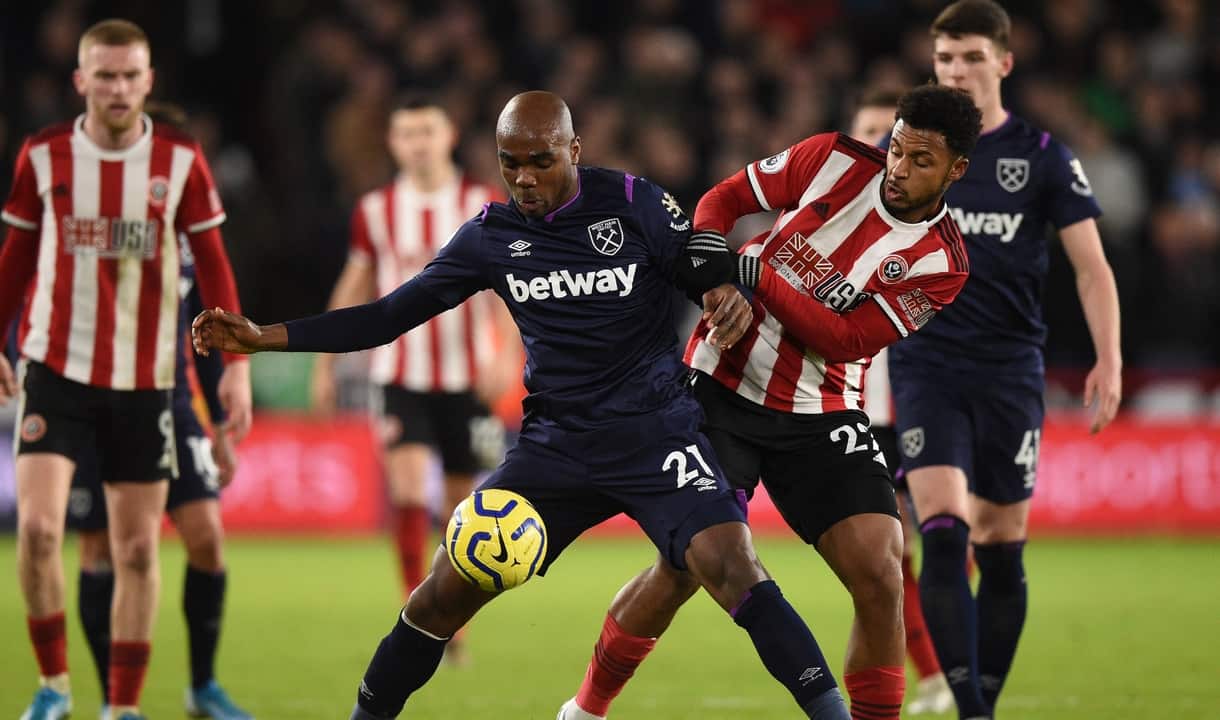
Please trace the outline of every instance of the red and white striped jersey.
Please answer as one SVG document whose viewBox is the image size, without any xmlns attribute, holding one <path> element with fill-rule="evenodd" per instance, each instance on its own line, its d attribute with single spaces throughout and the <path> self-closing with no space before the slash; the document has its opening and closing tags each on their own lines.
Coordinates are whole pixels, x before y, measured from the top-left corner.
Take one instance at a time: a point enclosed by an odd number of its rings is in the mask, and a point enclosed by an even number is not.
<svg viewBox="0 0 1220 720">
<path fill-rule="evenodd" d="M 178 232 L 197 233 L 216 227 L 226 219 L 207 164 L 196 142 L 171 127 L 143 118 L 145 131 L 136 143 L 120 152 L 101 149 L 83 132 L 84 115 L 74 122 L 53 126 L 30 138 L 19 152 L 12 190 L 2 212 L 5 223 L 38 234 L 38 250 L 31 295 L 21 322 L 21 354 L 76 382 L 119 390 L 173 388 L 177 347 L 179 266 Z"/>
<path fill-rule="evenodd" d="M 771 230 L 749 241 L 739 252 L 760 258 L 761 271 L 753 302 L 753 326 L 734 347 L 724 352 L 704 341 L 708 330 L 702 323 L 689 340 L 685 360 L 691 367 L 706 372 L 743 397 L 773 409 L 804 414 L 863 408 L 864 378 L 873 353 L 922 327 L 940 308 L 952 301 L 966 280 L 969 265 L 959 231 L 944 206 L 928 221 L 908 224 L 892 216 L 880 200 L 885 172 L 885 153 L 837 132 L 813 136 L 774 156 L 752 164 L 707 193 L 696 211 L 695 228 L 727 232 L 738 216 L 763 210 L 781 210 Z"/>
<path fill-rule="evenodd" d="M 503 197 L 489 186 L 462 177 L 444 187 L 429 193 L 418 192 L 403 178 L 362 196 L 352 216 L 351 256 L 361 261 L 374 263 L 378 295 L 386 295 L 421 271 L 465 221 L 478 214 L 484 204 Z M 480 367 L 491 359 L 495 343 L 491 303 L 500 301 L 489 293 L 479 293 L 459 306 L 436 317 L 372 352 L 371 378 L 375 383 L 396 385 L 419 392 L 462 392 L 474 388 Z"/>
</svg>

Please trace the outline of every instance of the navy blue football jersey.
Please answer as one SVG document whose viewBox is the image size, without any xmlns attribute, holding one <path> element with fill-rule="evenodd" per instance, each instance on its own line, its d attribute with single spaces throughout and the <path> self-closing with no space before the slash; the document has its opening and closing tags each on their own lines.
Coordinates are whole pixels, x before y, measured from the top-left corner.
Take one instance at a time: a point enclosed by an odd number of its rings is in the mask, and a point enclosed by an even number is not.
<svg viewBox="0 0 1220 720">
<path fill-rule="evenodd" d="M 697 406 L 681 385 L 685 370 L 678 353 L 674 320 L 680 297 L 674 290 L 675 263 L 689 238 L 690 222 L 671 195 L 650 182 L 618 171 L 581 167 L 577 195 L 544 218 L 529 219 L 512 203 L 488 203 L 481 215 L 463 225 L 415 280 L 448 306 L 455 306 L 474 293 L 491 287 L 505 302 L 519 328 L 526 354 L 525 385 L 529 393 L 523 404 L 529 421 L 539 420 L 575 428 L 588 428 L 686 402 L 697 413 Z"/>
<path fill-rule="evenodd" d="M 954 302 L 945 308 L 919 332 L 892 346 L 890 363 L 920 367 L 936 367 L 967 371 L 974 369 L 1011 374 L 1042 373 L 1042 348 L 1047 333 L 1042 314 L 1042 299 L 1048 267 L 1047 224 L 1059 229 L 1102 214 L 1080 163 L 1065 145 L 1011 113 L 1004 125 L 980 137 L 964 177 L 949 188 L 945 198 L 967 245 L 971 274 Z"/>
</svg>

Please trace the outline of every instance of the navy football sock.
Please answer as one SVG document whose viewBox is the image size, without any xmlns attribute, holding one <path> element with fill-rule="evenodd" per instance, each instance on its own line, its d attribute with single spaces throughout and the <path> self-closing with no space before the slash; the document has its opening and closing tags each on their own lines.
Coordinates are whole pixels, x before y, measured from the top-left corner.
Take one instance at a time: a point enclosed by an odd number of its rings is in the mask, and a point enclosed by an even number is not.
<svg viewBox="0 0 1220 720">
<path fill-rule="evenodd" d="M 109 698 L 109 673 L 110 631 L 111 611 L 114 587 L 114 575 L 111 570 L 95 571 L 81 570 L 79 574 L 78 591 L 78 611 L 83 631 L 95 663 L 103 698 Z"/>
<path fill-rule="evenodd" d="M 185 575 L 183 593 L 183 607 L 188 633 L 192 689 L 201 689 L 213 679 L 215 657 L 219 639 L 227 576 L 225 570 L 215 573 L 198 570 L 188 564 Z"/>
<path fill-rule="evenodd" d="M 1022 557 L 1024 542 L 1020 542 L 974 545 L 974 556 L 980 572 L 977 600 L 978 628 L 978 656 L 980 679 L 983 698 L 993 710 L 1012 663 L 1025 620 L 1027 607 L 1027 587 Z"/>
<path fill-rule="evenodd" d="M 395 718 L 402 710 L 409 695 L 424 685 L 435 672 L 441 660 L 448 638 L 441 639 L 422 631 L 405 622 L 405 610 L 400 613 L 394 628 L 380 643 L 366 671 L 358 692 L 357 705 L 350 717 L 354 720 L 365 720 L 369 718 Z"/>
<path fill-rule="evenodd" d="M 969 526 L 959 518 L 949 515 L 936 515 L 921 524 L 923 555 L 919 586 L 925 621 L 943 671 L 955 696 L 960 717 L 967 718 L 990 715 L 982 696 L 978 676 L 977 651 L 977 615 L 966 569 L 966 560 Z"/>
<path fill-rule="evenodd" d="M 752 587 L 744 599 L 731 613 L 736 623 L 748 632 L 763 663 L 771 674 L 786 687 L 809 717 L 821 720 L 848 720 L 850 716 L 823 654 L 808 627 L 784 597 L 775 581 L 766 580 Z"/>
</svg>

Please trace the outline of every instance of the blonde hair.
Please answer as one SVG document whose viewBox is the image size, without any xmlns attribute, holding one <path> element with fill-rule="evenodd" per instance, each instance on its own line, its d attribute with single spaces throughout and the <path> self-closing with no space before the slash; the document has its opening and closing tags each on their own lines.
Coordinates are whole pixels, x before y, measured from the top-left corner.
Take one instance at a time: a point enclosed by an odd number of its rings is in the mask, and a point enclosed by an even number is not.
<svg viewBox="0 0 1220 720">
<path fill-rule="evenodd" d="M 122 46 L 134 44 L 143 44 L 146 49 L 150 49 L 148 38 L 144 31 L 136 24 L 122 19 L 108 19 L 99 22 L 88 28 L 81 36 L 78 48 L 78 63 L 83 65 L 86 53 L 90 47 L 96 44 L 115 46 Z"/>
</svg>

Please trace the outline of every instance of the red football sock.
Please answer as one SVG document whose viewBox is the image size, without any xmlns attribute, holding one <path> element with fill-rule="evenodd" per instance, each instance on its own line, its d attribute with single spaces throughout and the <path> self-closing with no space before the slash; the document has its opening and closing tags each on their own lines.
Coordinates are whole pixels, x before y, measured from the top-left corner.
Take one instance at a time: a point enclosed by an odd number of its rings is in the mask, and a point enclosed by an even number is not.
<svg viewBox="0 0 1220 720">
<path fill-rule="evenodd" d="M 43 618 L 27 617 L 27 625 L 30 639 L 32 643 L 42 677 L 53 677 L 67 672 L 65 614 L 60 612 Z"/>
<path fill-rule="evenodd" d="M 851 702 L 851 716 L 853 720 L 899 720 L 905 689 L 905 670 L 901 667 L 875 667 L 844 675 L 844 680 Z"/>
<path fill-rule="evenodd" d="M 150 643 L 133 641 L 112 641 L 110 651 L 109 686 L 109 702 L 111 706 L 135 707 L 139 705 L 139 700 L 148 665 L 151 648 Z"/>
<path fill-rule="evenodd" d="M 408 594 L 422 582 L 424 576 L 425 546 L 431 523 L 429 513 L 423 506 L 409 505 L 396 508 L 394 520 L 394 537 L 402 575 Z"/>
<path fill-rule="evenodd" d="M 910 556 L 902 556 L 902 571 L 904 591 L 904 601 L 903 612 L 906 636 L 906 649 L 915 666 L 920 680 L 942 672 L 923 616 L 919 589 L 918 576 L 914 573 Z"/>
<path fill-rule="evenodd" d="M 621 691 L 636 669 L 656 644 L 656 638 L 644 638 L 627 634 L 619 625 L 612 616 L 608 614 L 580 689 L 575 699 L 580 708 L 593 715 L 606 716 L 611 702 Z"/>
</svg>

